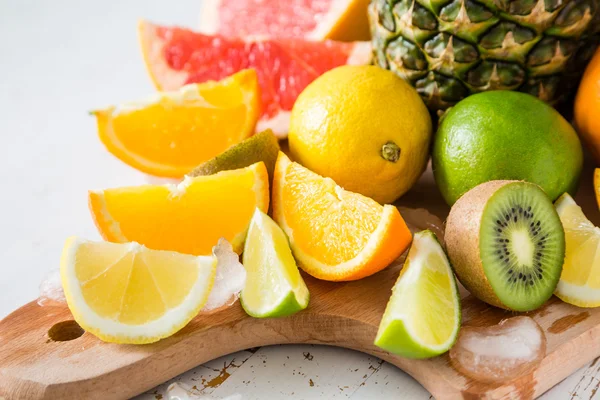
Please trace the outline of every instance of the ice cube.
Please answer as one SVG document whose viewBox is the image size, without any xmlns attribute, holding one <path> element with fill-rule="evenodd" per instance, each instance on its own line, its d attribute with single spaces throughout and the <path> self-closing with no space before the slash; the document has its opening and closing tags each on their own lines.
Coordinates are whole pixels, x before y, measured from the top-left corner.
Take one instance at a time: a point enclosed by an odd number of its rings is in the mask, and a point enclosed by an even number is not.
<svg viewBox="0 0 600 400">
<path fill-rule="evenodd" d="M 224 398 L 220 398 L 204 395 L 197 395 L 193 394 L 193 390 L 180 383 L 172 383 L 167 389 L 167 400 L 243 400 L 242 396 L 239 394 L 235 394 L 228 396 Z"/>
<path fill-rule="evenodd" d="M 466 326 L 461 329 L 457 342 L 450 351 L 450 359 L 453 367 L 465 375 L 477 381 L 490 382 L 506 381 L 521 376 L 537 366 L 545 356 L 546 348 L 546 339 L 543 330 L 532 318 L 525 316 L 518 316 L 501 321 L 499 324 L 487 327 L 476 327 Z"/>
<path fill-rule="evenodd" d="M 42 281 L 39 287 L 39 292 L 38 305 L 43 306 L 60 305 L 66 302 L 61 280 L 60 271 L 58 268 L 49 272 Z"/>
<path fill-rule="evenodd" d="M 166 394 L 167 394 L 167 400 L 191 400 L 206 399 L 206 396 L 201 397 L 196 395 L 193 395 L 191 389 L 187 388 L 182 384 L 177 383 L 173 383 L 168 386 Z"/>
<path fill-rule="evenodd" d="M 239 260 L 239 256 L 234 252 L 230 243 L 222 237 L 213 249 L 213 253 L 217 258 L 217 270 L 214 285 L 207 302 L 201 312 L 209 312 L 232 305 L 239 298 L 239 294 L 245 285 L 246 277 L 246 273 L 245 269 Z"/>
</svg>

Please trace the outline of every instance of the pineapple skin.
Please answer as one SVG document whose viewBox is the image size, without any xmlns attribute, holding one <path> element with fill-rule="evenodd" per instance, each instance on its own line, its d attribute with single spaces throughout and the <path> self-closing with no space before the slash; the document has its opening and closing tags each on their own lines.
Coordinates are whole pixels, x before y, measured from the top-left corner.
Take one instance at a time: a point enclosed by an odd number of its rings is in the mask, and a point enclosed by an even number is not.
<svg viewBox="0 0 600 400">
<path fill-rule="evenodd" d="M 392 71 L 415 87 L 431 111 L 439 113 L 471 94 L 491 90 L 517 90 L 531 94 L 553 105 L 570 97 L 578 84 L 584 69 L 600 42 L 600 0 L 371 0 L 368 10 L 375 64 Z"/>
</svg>

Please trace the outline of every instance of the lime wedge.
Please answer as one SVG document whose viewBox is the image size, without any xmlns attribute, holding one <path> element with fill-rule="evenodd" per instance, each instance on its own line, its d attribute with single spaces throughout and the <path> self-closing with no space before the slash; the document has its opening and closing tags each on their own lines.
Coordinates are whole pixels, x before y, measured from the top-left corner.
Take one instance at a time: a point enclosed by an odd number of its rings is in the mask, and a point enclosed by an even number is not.
<svg viewBox="0 0 600 400">
<path fill-rule="evenodd" d="M 251 316 L 259 318 L 287 316 L 306 308 L 309 300 L 309 292 L 300 274 L 290 249 L 287 237 L 279 226 L 267 215 L 257 208 L 251 220 L 243 254 L 243 263 L 247 273 L 245 288 L 241 292 L 241 303 L 245 311 Z"/>
<path fill-rule="evenodd" d="M 391 296 L 381 321 L 375 341 L 375 345 L 389 352 L 408 358 L 426 358 L 439 355 L 449 350 L 457 338 L 461 320 L 460 299 L 455 278 L 446 254 L 432 232 L 427 230 L 415 234 L 407 259 L 398 279 L 393 288 Z"/>
</svg>

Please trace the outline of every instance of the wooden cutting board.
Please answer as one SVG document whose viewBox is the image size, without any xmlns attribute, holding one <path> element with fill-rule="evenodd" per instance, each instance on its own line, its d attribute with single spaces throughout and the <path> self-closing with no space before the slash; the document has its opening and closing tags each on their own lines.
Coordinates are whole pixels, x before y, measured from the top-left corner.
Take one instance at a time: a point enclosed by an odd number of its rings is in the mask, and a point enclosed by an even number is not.
<svg viewBox="0 0 600 400">
<path fill-rule="evenodd" d="M 304 275 L 312 297 L 308 309 L 290 317 L 274 319 L 255 319 L 246 315 L 238 303 L 228 309 L 208 315 L 200 315 L 174 336 L 151 345 L 120 345 L 104 343 L 87 332 L 82 335 L 65 305 L 39 307 L 36 300 L 20 308 L 0 322 L 0 396 L 9 399 L 116 399 L 132 397 L 196 366 L 215 358 L 244 349 L 263 345 L 297 343 L 323 344 L 349 348 L 374 355 L 400 368 L 415 378 L 438 399 L 463 399 L 487 398 L 525 399 L 537 397 L 600 354 L 600 309 L 583 309 L 568 305 L 554 298 L 539 310 L 529 313 L 544 329 L 547 339 L 547 355 L 536 370 L 509 382 L 498 384 L 486 384 L 468 379 L 451 367 L 447 355 L 427 360 L 408 360 L 385 352 L 372 345 L 382 315 L 401 266 L 397 261 L 384 271 L 357 282 L 334 283 L 317 280 Z M 411 207 L 426 207 L 437 216 L 446 217 L 448 209 L 438 194 L 429 170 L 400 204 Z M 467 294 L 463 300 L 463 325 L 489 326 L 515 314 L 490 307 Z M 591 186 L 593 170 L 587 166 L 577 201 L 596 224 L 600 223 L 600 217 Z"/>
</svg>

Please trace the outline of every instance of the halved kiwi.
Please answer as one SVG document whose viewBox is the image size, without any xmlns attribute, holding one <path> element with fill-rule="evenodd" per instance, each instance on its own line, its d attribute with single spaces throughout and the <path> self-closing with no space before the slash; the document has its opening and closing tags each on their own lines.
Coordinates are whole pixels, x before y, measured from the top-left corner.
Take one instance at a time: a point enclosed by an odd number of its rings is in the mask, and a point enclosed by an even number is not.
<svg viewBox="0 0 600 400">
<path fill-rule="evenodd" d="M 565 255 L 565 240 L 563 227 L 551 201 L 538 185 L 520 181 L 491 181 L 475 187 L 460 198 L 452 208 L 447 220 L 445 237 L 448 254 L 459 279 L 470 292 L 481 300 L 498 307 L 518 311 L 528 311 L 538 308 L 551 297 L 560 277 Z"/>
</svg>

